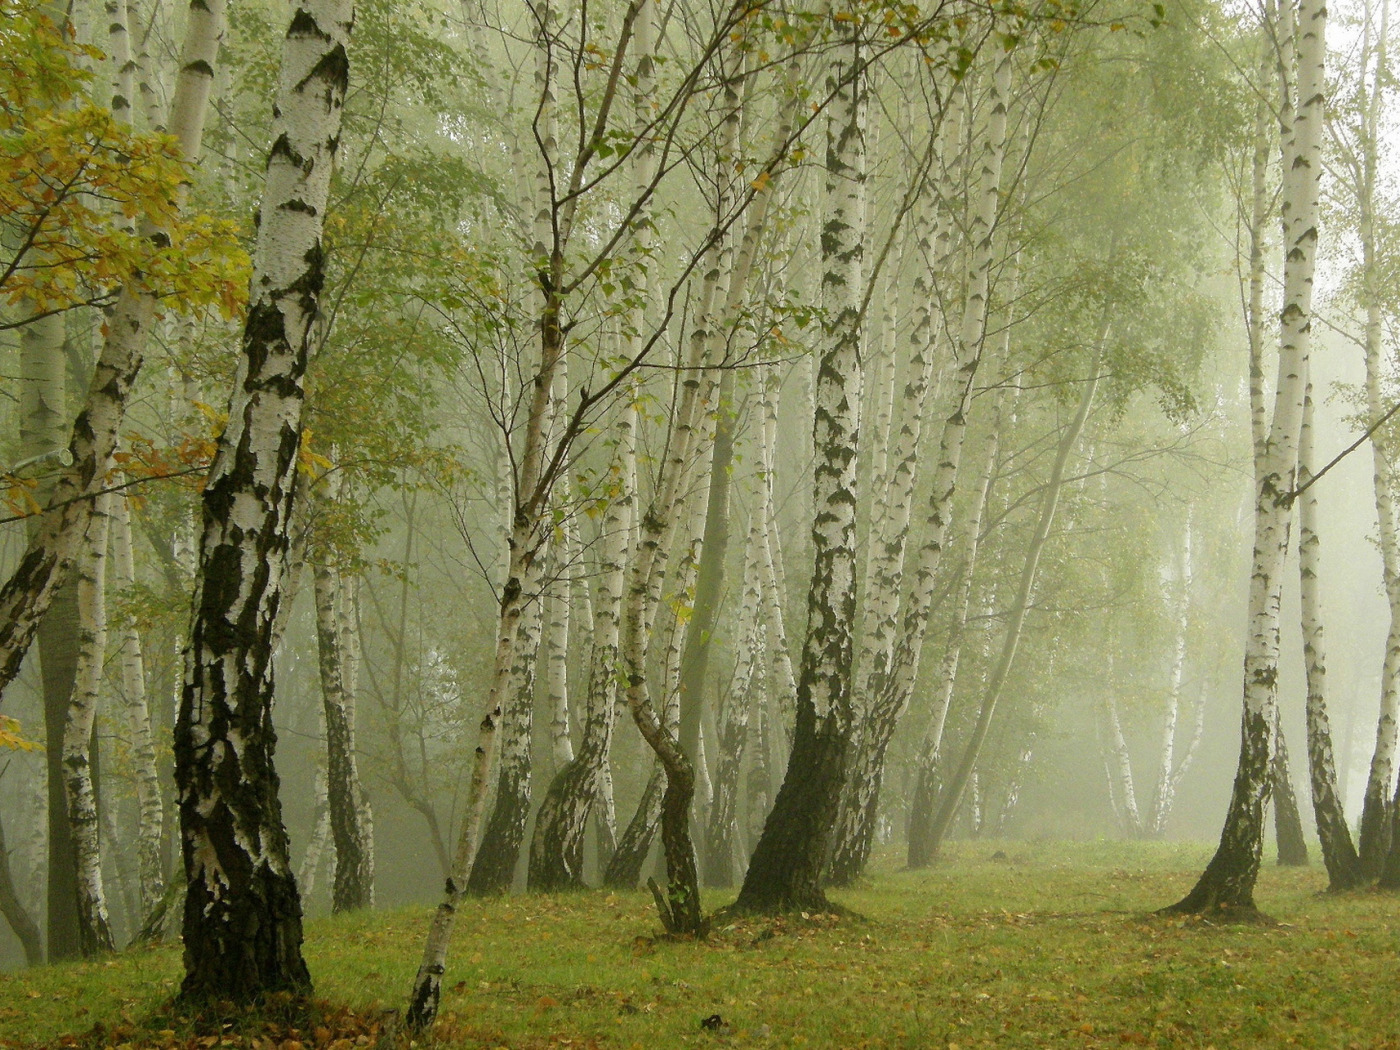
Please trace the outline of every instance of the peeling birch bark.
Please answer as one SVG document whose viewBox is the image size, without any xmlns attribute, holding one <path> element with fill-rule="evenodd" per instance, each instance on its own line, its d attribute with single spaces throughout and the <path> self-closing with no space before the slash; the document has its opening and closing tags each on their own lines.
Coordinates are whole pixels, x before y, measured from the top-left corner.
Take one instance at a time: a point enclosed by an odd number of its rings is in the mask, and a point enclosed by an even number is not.
<svg viewBox="0 0 1400 1050">
<path fill-rule="evenodd" d="M 180 994 L 186 1001 L 257 1001 L 274 991 L 308 991 L 311 979 L 301 952 L 301 904 L 290 865 L 274 761 L 272 634 L 281 603 L 301 434 L 303 380 L 324 278 L 321 237 L 348 78 L 348 45 L 354 16 L 352 0 L 304 0 L 293 12 L 284 45 L 243 344 L 228 415 L 202 499 L 204 518 L 185 678 L 174 737 L 183 860 L 188 884 L 184 913 L 185 976 Z"/>
</svg>

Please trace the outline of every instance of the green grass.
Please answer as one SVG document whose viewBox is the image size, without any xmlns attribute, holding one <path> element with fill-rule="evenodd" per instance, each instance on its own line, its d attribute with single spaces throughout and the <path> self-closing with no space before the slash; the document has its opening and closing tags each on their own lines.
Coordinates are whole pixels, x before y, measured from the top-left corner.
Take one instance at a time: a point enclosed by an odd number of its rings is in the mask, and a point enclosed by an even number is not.
<svg viewBox="0 0 1400 1050">
<path fill-rule="evenodd" d="M 720 928 L 706 944 L 658 940 L 655 914 L 646 895 L 594 893 L 470 902 L 459 912 L 439 1026 L 427 1045 L 505 1047 L 1016 1047 L 1400 1047 L 1400 987 L 1396 978 L 1396 898 L 1372 893 L 1326 897 L 1320 865 L 1297 872 L 1265 867 L 1256 899 L 1280 926 L 1219 927 L 1147 917 L 1147 912 L 1183 896 L 1209 855 L 1208 847 L 1170 845 L 977 843 L 956 845 L 938 868 L 915 874 L 885 866 L 862 890 L 832 895 L 864 918 L 749 921 Z M 178 951 L 162 948 L 99 962 L 0 975 L 0 1045 L 24 1046 L 103 1024 L 137 1029 L 109 1042 L 174 1046 L 157 1011 L 178 980 Z M 426 928 L 426 908 L 310 922 L 306 949 L 320 997 L 371 1012 L 402 1005 Z M 341 1033 L 325 1029 L 294 1034 L 302 1050 L 334 1043 Z M 262 1050 L 299 1050 L 282 1038 L 243 1041 Z M 718 1013 L 728 1031 L 706 1031 L 700 1020 Z M 730 898 L 709 894 L 710 909 Z"/>
</svg>

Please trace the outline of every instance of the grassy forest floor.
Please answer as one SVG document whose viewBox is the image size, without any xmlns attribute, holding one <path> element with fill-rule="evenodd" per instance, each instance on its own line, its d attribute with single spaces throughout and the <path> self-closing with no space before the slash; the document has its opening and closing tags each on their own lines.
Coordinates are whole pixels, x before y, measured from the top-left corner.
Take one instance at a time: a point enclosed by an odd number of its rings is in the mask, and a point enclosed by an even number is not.
<svg viewBox="0 0 1400 1050">
<path fill-rule="evenodd" d="M 1372 893 L 1328 897 L 1321 866 L 1283 871 L 1266 862 L 1256 899 L 1277 926 L 1221 927 L 1148 915 L 1186 893 L 1210 852 L 1206 846 L 1103 843 L 1078 845 L 980 842 L 954 844 L 943 862 L 927 872 L 898 871 L 892 856 L 860 890 L 832 894 L 862 918 L 796 917 L 721 925 L 704 944 L 661 941 L 654 910 L 647 895 L 594 892 L 468 902 L 459 914 L 438 1029 L 417 1047 L 497 1047 L 909 1047 L 1400 1047 L 1400 898 Z M 306 951 L 326 1011 L 320 1020 L 272 1021 L 202 1037 L 161 1009 L 179 981 L 178 948 L 136 951 L 111 960 L 0 974 L 0 1045 L 271 1050 L 343 1050 L 373 1045 L 385 1010 L 402 1005 L 421 947 L 428 910 L 407 909 L 309 922 Z M 709 893 L 707 907 L 725 904 L 733 894 Z"/>
</svg>

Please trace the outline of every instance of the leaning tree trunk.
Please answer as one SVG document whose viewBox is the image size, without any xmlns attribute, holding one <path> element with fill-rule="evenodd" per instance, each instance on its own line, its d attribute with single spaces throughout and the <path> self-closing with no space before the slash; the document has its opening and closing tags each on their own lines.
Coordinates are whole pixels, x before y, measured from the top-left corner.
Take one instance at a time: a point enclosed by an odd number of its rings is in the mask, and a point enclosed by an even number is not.
<svg viewBox="0 0 1400 1050">
<path fill-rule="evenodd" d="M 827 312 L 815 393 L 814 420 L 814 515 L 811 538 L 815 563 L 808 598 L 808 623 L 798 682 L 793 745 L 785 778 L 752 857 L 734 910 L 753 913 L 830 909 L 821 881 L 845 773 L 854 718 L 853 689 L 855 586 L 859 564 L 856 539 L 863 316 L 861 306 L 864 284 L 862 238 L 865 227 L 865 130 L 868 93 L 863 42 L 851 22 L 838 23 L 839 42 L 828 67 L 827 93 L 832 99 L 826 130 L 825 177 L 826 213 L 822 229 L 823 299 Z"/>
<path fill-rule="evenodd" d="M 105 591 L 105 570 L 112 495 L 106 494 L 96 497 L 87 532 L 85 549 L 79 554 L 74 571 L 78 604 L 77 665 L 63 733 L 62 757 L 64 791 L 76 867 L 79 950 L 85 958 L 115 951 L 102 877 L 98 802 L 92 759 L 92 748 L 106 652 L 107 625 Z"/>
<path fill-rule="evenodd" d="M 302 0 L 293 15 L 285 42 L 254 260 L 249 310 L 228 418 L 202 499 L 204 518 L 185 679 L 176 726 L 175 749 L 183 860 L 188 883 L 183 924 L 185 975 L 180 994 L 185 1000 L 255 1001 L 277 991 L 304 992 L 311 979 L 302 955 L 301 903 L 291 869 L 274 765 L 272 633 L 279 609 L 300 444 L 304 375 L 324 278 L 321 237 L 348 78 L 348 46 L 353 17 L 353 0 Z"/>
<path fill-rule="evenodd" d="M 1280 316 L 1279 365 L 1272 422 L 1256 485 L 1255 512 L 1256 533 L 1251 574 L 1248 635 L 1245 648 L 1240 758 L 1218 849 L 1190 894 L 1165 910 L 1178 913 L 1249 912 L 1254 909 L 1253 891 L 1261 861 L 1265 805 L 1269 790 L 1269 753 L 1277 696 L 1280 593 L 1289 537 L 1312 316 L 1312 277 L 1317 244 L 1317 207 L 1321 166 L 1326 10 L 1319 0 L 1301 0 L 1297 25 L 1298 85 L 1284 173 L 1282 205 L 1286 229 L 1283 309 Z"/>
<path fill-rule="evenodd" d="M 981 536 L 983 516 L 997 471 L 1000 436 L 1003 431 L 1002 421 L 1009 415 L 1004 399 L 997 404 L 979 472 L 980 480 L 968 518 L 962 566 L 953 602 L 953 621 L 940 668 L 938 685 L 929 720 L 915 757 L 915 782 L 909 805 L 907 836 L 907 865 L 912 869 L 926 868 L 934 860 L 934 845 L 929 834 L 938 802 L 943 733 L 952 698 L 968 621 Z"/>
<path fill-rule="evenodd" d="M 563 292 L 569 219 L 566 209 L 555 210 L 553 194 L 541 194 L 536 222 L 537 240 L 533 252 L 539 304 L 539 359 L 532 378 L 514 488 L 507 566 L 500 593 L 494 661 L 470 777 L 467 802 L 442 899 L 434 912 L 405 1013 L 405 1024 L 413 1031 L 425 1031 L 435 1022 L 454 920 L 480 842 L 503 705 L 511 694 L 521 616 L 528 601 L 537 600 L 543 573 L 543 552 L 550 530 L 550 496 L 568 435 L 554 448 L 552 459 L 546 460 L 548 425 L 554 378 L 564 355 Z M 553 142 L 546 140 L 542 163 L 546 178 L 553 160 Z M 547 99 L 552 91 L 547 58 L 541 98 Z M 542 35 L 548 40 L 550 5 L 543 6 Z M 572 174 L 573 201 L 584 170 L 577 166 Z"/>
<path fill-rule="evenodd" d="M 1275 738 L 1270 768 L 1271 790 L 1274 803 L 1276 840 L 1279 866 L 1306 866 L 1309 862 L 1306 840 L 1293 783 L 1286 742 L 1276 709 Z"/>
<path fill-rule="evenodd" d="M 520 621 L 514 666 L 511 676 L 511 696 L 504 708 L 501 726 L 502 743 L 495 800 L 467 884 L 468 892 L 476 895 L 501 894 L 509 891 L 513 881 L 529 817 L 531 801 L 533 720 L 539 652 L 543 625 L 544 597 L 540 597 L 529 604 Z"/>
<path fill-rule="evenodd" d="M 1314 816 L 1331 891 L 1341 891 L 1357 887 L 1364 880 L 1339 793 L 1326 699 L 1326 662 L 1320 578 L 1321 564 L 1320 540 L 1317 527 L 1318 502 L 1315 488 L 1309 487 L 1299 502 L 1300 527 L 1299 558 L 1303 640 L 1307 690 L 1306 709 L 1307 749 Z M 1305 485 L 1311 480 L 1313 459 L 1313 403 L 1310 381 L 1306 389 L 1299 452 L 1299 483 Z"/>
</svg>

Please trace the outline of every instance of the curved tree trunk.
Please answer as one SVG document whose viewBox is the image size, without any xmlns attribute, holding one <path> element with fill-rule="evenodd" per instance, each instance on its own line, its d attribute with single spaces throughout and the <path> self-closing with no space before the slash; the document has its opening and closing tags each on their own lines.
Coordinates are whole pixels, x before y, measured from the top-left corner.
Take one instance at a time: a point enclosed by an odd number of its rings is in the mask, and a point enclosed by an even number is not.
<svg viewBox="0 0 1400 1050">
<path fill-rule="evenodd" d="M 3 825 L 0 821 L 0 916 L 4 917 L 23 948 L 26 965 L 32 967 L 41 965 L 44 961 L 43 945 L 38 925 L 25 907 L 16 889 L 9 861 L 9 851 L 6 845 Z"/>
<path fill-rule="evenodd" d="M 323 282 L 321 236 L 348 77 L 348 42 L 354 14 L 351 0 L 302 0 L 293 15 L 284 46 L 274 128 L 255 250 L 251 299 L 229 416 L 202 499 L 204 518 L 186 672 L 174 738 L 183 858 L 188 884 L 184 913 L 185 976 L 180 993 L 185 1000 L 257 1001 L 272 992 L 309 990 L 311 979 L 301 952 L 301 906 L 289 860 L 273 758 L 276 738 L 270 715 L 274 694 L 271 640 L 280 602 L 301 436 L 302 385 Z"/>
</svg>

